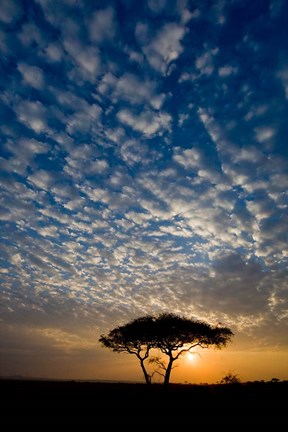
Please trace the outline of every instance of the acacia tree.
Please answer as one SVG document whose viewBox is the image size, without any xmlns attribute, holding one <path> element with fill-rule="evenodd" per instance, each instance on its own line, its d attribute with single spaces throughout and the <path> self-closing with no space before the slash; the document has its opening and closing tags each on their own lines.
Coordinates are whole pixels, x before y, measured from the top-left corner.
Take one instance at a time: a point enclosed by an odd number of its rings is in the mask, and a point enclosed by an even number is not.
<svg viewBox="0 0 288 432">
<path fill-rule="evenodd" d="M 158 358 L 153 359 L 160 369 L 164 370 L 163 376 L 165 385 L 169 384 L 171 372 L 174 364 L 179 358 L 196 347 L 207 348 L 213 346 L 219 349 L 225 346 L 232 339 L 233 333 L 228 327 L 213 326 L 207 323 L 201 321 L 190 319 L 174 314 L 163 313 L 155 320 L 156 338 L 154 347 L 160 349 L 158 350 L 169 358 L 167 364 Z"/>
<path fill-rule="evenodd" d="M 150 351 L 153 347 L 153 340 L 151 336 L 153 333 L 151 326 L 153 326 L 154 321 L 152 316 L 148 315 L 133 320 L 122 326 L 119 326 L 109 332 L 108 335 L 101 335 L 99 341 L 103 346 L 113 350 L 114 352 L 121 353 L 127 353 L 135 355 L 138 359 L 147 385 L 151 383 L 151 375 L 149 375 L 145 366 L 145 360 L 148 359 Z"/>
<path fill-rule="evenodd" d="M 196 347 L 207 348 L 211 346 L 218 348 L 224 347 L 232 339 L 233 333 L 228 327 L 213 326 L 204 322 L 179 316 L 171 313 L 163 313 L 157 316 L 148 315 L 131 321 L 127 324 L 111 330 L 107 336 L 101 335 L 99 340 L 103 346 L 111 349 L 115 352 L 124 352 L 136 355 L 140 362 L 141 367 L 147 384 L 150 384 L 152 375 L 148 373 L 144 363 L 147 359 L 151 362 L 156 364 L 158 370 L 154 371 L 163 375 L 165 385 L 169 384 L 171 372 L 174 364 L 179 358 Z M 157 349 L 169 358 L 167 364 L 159 357 L 149 358 L 152 349 Z M 163 373 L 159 372 L 162 368 Z"/>
</svg>

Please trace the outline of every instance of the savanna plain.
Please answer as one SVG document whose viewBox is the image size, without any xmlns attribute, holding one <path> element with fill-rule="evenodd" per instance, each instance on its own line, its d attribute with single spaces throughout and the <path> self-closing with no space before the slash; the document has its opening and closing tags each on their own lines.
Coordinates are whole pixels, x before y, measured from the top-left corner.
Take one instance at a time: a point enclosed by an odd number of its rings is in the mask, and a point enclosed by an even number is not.
<svg viewBox="0 0 288 432">
<path fill-rule="evenodd" d="M 79 431 L 138 430 L 156 431 L 169 430 L 178 430 L 183 427 L 187 430 L 261 431 L 263 427 L 274 432 L 285 430 L 287 410 L 288 381 L 258 381 L 230 384 L 171 384 L 166 388 L 160 384 L 122 383 L 97 382 L 17 380 L 3 379 L 1 383 L 2 405 L 2 419 L 3 431 L 37 430 L 62 431 L 75 430 Z"/>
</svg>

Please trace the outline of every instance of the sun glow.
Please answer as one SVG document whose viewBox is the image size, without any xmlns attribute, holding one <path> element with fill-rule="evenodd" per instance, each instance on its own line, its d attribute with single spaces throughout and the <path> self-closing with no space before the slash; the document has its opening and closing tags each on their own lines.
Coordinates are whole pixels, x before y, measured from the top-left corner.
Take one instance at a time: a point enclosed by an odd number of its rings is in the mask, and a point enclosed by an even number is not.
<svg viewBox="0 0 288 432">
<path fill-rule="evenodd" d="M 185 356 L 188 361 L 191 362 L 195 362 L 197 358 L 197 357 L 196 353 L 194 353 L 188 352 Z"/>
</svg>

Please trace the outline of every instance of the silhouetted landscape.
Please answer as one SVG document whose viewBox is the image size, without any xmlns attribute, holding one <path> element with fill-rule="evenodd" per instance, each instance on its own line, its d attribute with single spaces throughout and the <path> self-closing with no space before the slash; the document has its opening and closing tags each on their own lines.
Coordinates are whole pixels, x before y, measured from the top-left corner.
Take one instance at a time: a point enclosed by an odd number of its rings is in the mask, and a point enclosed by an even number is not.
<svg viewBox="0 0 288 432">
<path fill-rule="evenodd" d="M 273 431 L 283 430 L 279 427 L 286 419 L 288 381 L 260 381 L 232 384 L 170 384 L 168 388 L 158 384 L 147 385 L 138 383 L 123 383 L 33 380 L 13 379 L 1 379 L 1 393 L 4 397 L 4 424 L 9 424 L 9 431 L 17 425 L 43 430 L 45 426 L 55 429 L 61 424 L 61 430 L 67 430 L 68 426 L 82 425 L 76 430 L 109 430 L 111 426 L 129 430 L 159 430 L 159 427 L 169 426 L 173 427 L 190 426 L 189 430 L 198 425 L 203 425 L 204 431 L 209 426 L 232 431 L 242 428 L 246 431 L 258 430 L 259 425 L 273 426 Z"/>
</svg>

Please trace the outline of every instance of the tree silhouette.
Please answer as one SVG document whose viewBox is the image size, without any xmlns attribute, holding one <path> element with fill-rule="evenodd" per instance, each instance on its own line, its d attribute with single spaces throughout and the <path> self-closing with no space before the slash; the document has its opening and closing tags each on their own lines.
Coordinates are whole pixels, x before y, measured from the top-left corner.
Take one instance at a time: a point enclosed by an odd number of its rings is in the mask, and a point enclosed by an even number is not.
<svg viewBox="0 0 288 432">
<path fill-rule="evenodd" d="M 220 381 L 220 384 L 239 384 L 241 381 L 237 374 L 233 374 L 230 370 Z"/>
<path fill-rule="evenodd" d="M 232 339 L 233 335 L 232 331 L 228 327 L 213 326 L 198 320 L 190 319 L 171 313 L 163 313 L 156 316 L 148 315 L 131 321 L 110 331 L 108 335 L 101 335 L 99 341 L 103 346 L 111 349 L 115 352 L 124 352 L 136 355 L 140 362 L 141 367 L 147 384 L 151 383 L 152 375 L 148 373 L 145 364 L 146 359 L 157 366 L 154 372 L 163 376 L 165 386 L 169 384 L 173 363 L 186 353 L 191 351 L 195 347 L 207 348 L 211 346 L 218 348 L 222 348 Z M 149 358 L 152 349 L 156 349 L 168 357 L 167 363 L 159 356 Z"/>
<path fill-rule="evenodd" d="M 148 374 L 144 362 L 149 357 L 149 353 L 153 346 L 153 339 L 151 336 L 153 333 L 154 318 L 149 315 L 132 320 L 123 326 L 119 326 L 109 332 L 108 336 L 101 335 L 99 342 L 105 347 L 109 348 L 118 353 L 124 352 L 135 355 L 139 360 L 141 368 L 147 385 L 151 383 L 151 375 Z"/>
</svg>

